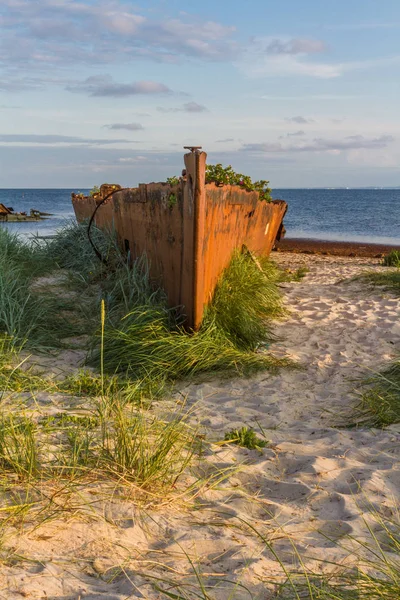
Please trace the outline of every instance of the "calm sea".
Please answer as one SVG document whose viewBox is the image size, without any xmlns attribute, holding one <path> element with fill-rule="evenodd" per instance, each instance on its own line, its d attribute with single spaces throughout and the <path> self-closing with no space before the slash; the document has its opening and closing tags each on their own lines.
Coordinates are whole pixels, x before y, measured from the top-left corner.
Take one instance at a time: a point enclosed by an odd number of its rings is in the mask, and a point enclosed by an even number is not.
<svg viewBox="0 0 400 600">
<path fill-rule="evenodd" d="M 285 222 L 288 238 L 308 238 L 339 241 L 361 241 L 374 243 L 400 244 L 400 189 L 274 189 L 272 197 L 287 200 L 289 207 Z M 32 207 L 44 212 L 54 213 L 52 217 L 44 221 L 29 223 L 13 223 L 0 225 L 25 235 L 37 234 L 42 235 L 50 235 L 63 225 L 64 221 L 74 216 L 71 201 L 71 189 L 0 189 L 0 202 L 17 210 L 29 212 Z"/>
</svg>

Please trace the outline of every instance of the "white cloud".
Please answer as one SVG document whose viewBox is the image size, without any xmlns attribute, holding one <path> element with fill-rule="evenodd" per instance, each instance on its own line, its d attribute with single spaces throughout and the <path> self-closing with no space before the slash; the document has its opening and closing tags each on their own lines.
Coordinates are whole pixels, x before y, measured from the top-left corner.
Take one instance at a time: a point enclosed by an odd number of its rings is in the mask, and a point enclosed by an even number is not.
<svg viewBox="0 0 400 600">
<path fill-rule="evenodd" d="M 308 118 L 298 115 L 299 116 L 289 117 L 285 118 L 285 121 L 289 123 L 304 124 L 309 124 L 314 123 L 314 120 L 309 118 Z"/>
<path fill-rule="evenodd" d="M 301 137 L 306 135 L 304 130 L 299 130 L 294 132 L 289 132 L 282 136 L 280 136 L 280 139 L 282 139 L 286 137 Z"/>
<path fill-rule="evenodd" d="M 252 41 L 237 64 L 238 68 L 249 76 L 254 77 L 298 75 L 322 78 L 332 78 L 340 76 L 340 70 L 337 65 L 326 63 L 308 61 L 308 56 L 323 52 L 326 48 L 324 42 L 320 40 L 307 40 L 299 38 L 283 38 L 255 37 Z"/>
<path fill-rule="evenodd" d="M 143 15 L 120 0 L 73 1 L 61 0 L 1 0 L 3 34 L 0 40 L 0 52 L 6 64 L 23 69 L 49 64 L 69 66 L 74 63 L 89 64 L 102 64 L 121 63 L 144 58 L 165 62 L 179 62 L 185 58 L 197 58 L 209 60 L 224 60 L 234 55 L 238 46 L 232 38 L 235 28 L 218 23 L 188 16 L 179 19 L 169 18 L 158 20 Z"/>
<path fill-rule="evenodd" d="M 208 110 L 205 106 L 192 101 L 184 104 L 180 107 L 173 108 L 163 107 L 157 107 L 158 112 L 169 113 L 180 112 L 195 113 L 208 112 Z"/>
<path fill-rule="evenodd" d="M 310 60 L 310 56 L 323 51 L 326 47 L 322 41 L 284 38 L 278 39 L 267 37 L 255 37 L 237 63 L 237 67 L 247 76 L 255 77 L 302 76 L 324 79 L 331 79 L 339 77 L 345 73 L 354 71 L 400 64 L 400 55 L 357 61 L 342 62 L 338 63 L 330 62 L 322 62 Z"/>
<path fill-rule="evenodd" d="M 126 97 L 136 95 L 141 95 L 168 94 L 172 92 L 169 87 L 162 83 L 151 81 L 141 81 L 129 83 L 116 83 L 111 76 L 102 75 L 89 77 L 85 81 L 66 86 L 66 89 L 71 92 L 84 93 L 94 97 Z"/>
<path fill-rule="evenodd" d="M 268 54 L 278 55 L 293 54 L 293 55 L 300 54 L 311 54 L 323 52 L 326 50 L 326 46 L 324 42 L 320 40 L 306 39 L 301 38 L 283 39 L 276 38 L 269 41 L 267 37 L 264 47 L 264 52 Z M 258 38 L 259 41 L 262 38 Z"/>
<path fill-rule="evenodd" d="M 18 144 L 43 145 L 57 145 L 61 144 L 74 145 L 107 145 L 119 143 L 132 143 L 131 140 L 123 139 L 98 139 L 84 138 L 76 136 L 70 136 L 50 134 L 0 134 L 0 144 L 6 144 L 13 145 Z"/>
<path fill-rule="evenodd" d="M 115 123 L 107 125 L 103 127 L 113 130 L 122 130 L 135 131 L 139 131 L 144 129 L 142 125 L 139 123 Z"/>
<path fill-rule="evenodd" d="M 361 135 L 354 135 L 341 139 L 334 139 L 316 138 L 310 142 L 292 145 L 283 145 L 279 142 L 271 143 L 252 143 L 244 144 L 241 149 L 248 152 L 261 153 L 293 153 L 316 152 L 340 153 L 341 151 L 361 149 L 378 149 L 385 148 L 396 139 L 390 135 L 383 135 L 373 138 L 366 138 Z"/>
</svg>

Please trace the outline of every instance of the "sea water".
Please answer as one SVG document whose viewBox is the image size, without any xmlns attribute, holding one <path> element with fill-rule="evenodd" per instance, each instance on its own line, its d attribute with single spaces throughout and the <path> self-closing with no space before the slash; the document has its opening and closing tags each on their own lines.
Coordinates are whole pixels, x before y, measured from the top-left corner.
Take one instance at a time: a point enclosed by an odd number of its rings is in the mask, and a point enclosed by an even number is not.
<svg viewBox="0 0 400 600">
<path fill-rule="evenodd" d="M 275 189 L 272 197 L 283 199 L 288 203 L 288 211 L 284 221 L 287 232 L 286 238 L 305 238 L 322 240 L 365 242 L 400 245 L 400 189 Z"/>
</svg>

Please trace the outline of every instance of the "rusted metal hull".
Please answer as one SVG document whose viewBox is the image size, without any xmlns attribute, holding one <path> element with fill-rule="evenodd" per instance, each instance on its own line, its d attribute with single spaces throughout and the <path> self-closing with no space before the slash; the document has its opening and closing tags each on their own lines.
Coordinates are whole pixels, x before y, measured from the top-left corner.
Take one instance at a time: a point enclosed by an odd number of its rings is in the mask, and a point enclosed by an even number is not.
<svg viewBox="0 0 400 600">
<path fill-rule="evenodd" d="M 49 213 L 43 213 L 35 209 L 31 209 L 30 214 L 14 212 L 12 208 L 6 207 L 4 204 L 0 203 L 0 222 L 30 222 L 43 220 L 42 218 L 46 216 L 53 216 Z"/>
<path fill-rule="evenodd" d="M 95 218 L 96 225 L 102 229 L 115 230 L 122 247 L 129 249 L 133 258 L 145 253 L 149 259 L 151 274 L 165 288 L 170 306 L 182 306 L 186 317 L 186 327 L 196 329 L 200 326 L 205 307 L 210 301 L 217 282 L 222 272 L 228 265 L 235 249 L 245 246 L 257 255 L 268 255 L 273 247 L 288 205 L 282 200 L 270 202 L 260 201 L 258 192 L 248 192 L 237 186 L 219 186 L 205 183 L 206 154 L 202 151 L 185 154 L 186 178 L 176 186 L 160 183 L 142 184 L 137 188 L 118 191 L 98 208 Z M 81 222 L 91 217 L 101 199 L 73 195 L 72 200 L 77 220 Z"/>
</svg>

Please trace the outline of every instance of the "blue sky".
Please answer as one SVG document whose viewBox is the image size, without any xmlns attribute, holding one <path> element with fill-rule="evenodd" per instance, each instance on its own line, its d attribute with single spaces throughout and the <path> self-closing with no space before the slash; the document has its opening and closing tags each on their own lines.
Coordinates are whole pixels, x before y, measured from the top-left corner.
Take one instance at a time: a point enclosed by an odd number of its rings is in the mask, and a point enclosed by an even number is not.
<svg viewBox="0 0 400 600">
<path fill-rule="evenodd" d="M 0 0 L 0 187 L 59 187 L 86 188 L 107 181 L 129 185 L 161 179 L 181 172 L 183 145 L 202 145 L 209 155 L 209 162 L 222 162 L 256 178 L 269 179 L 273 187 L 400 186 L 400 0 L 338 0 L 334 2 L 309 0 L 188 1 L 166 0 L 139 2 L 116 0 Z"/>
</svg>

